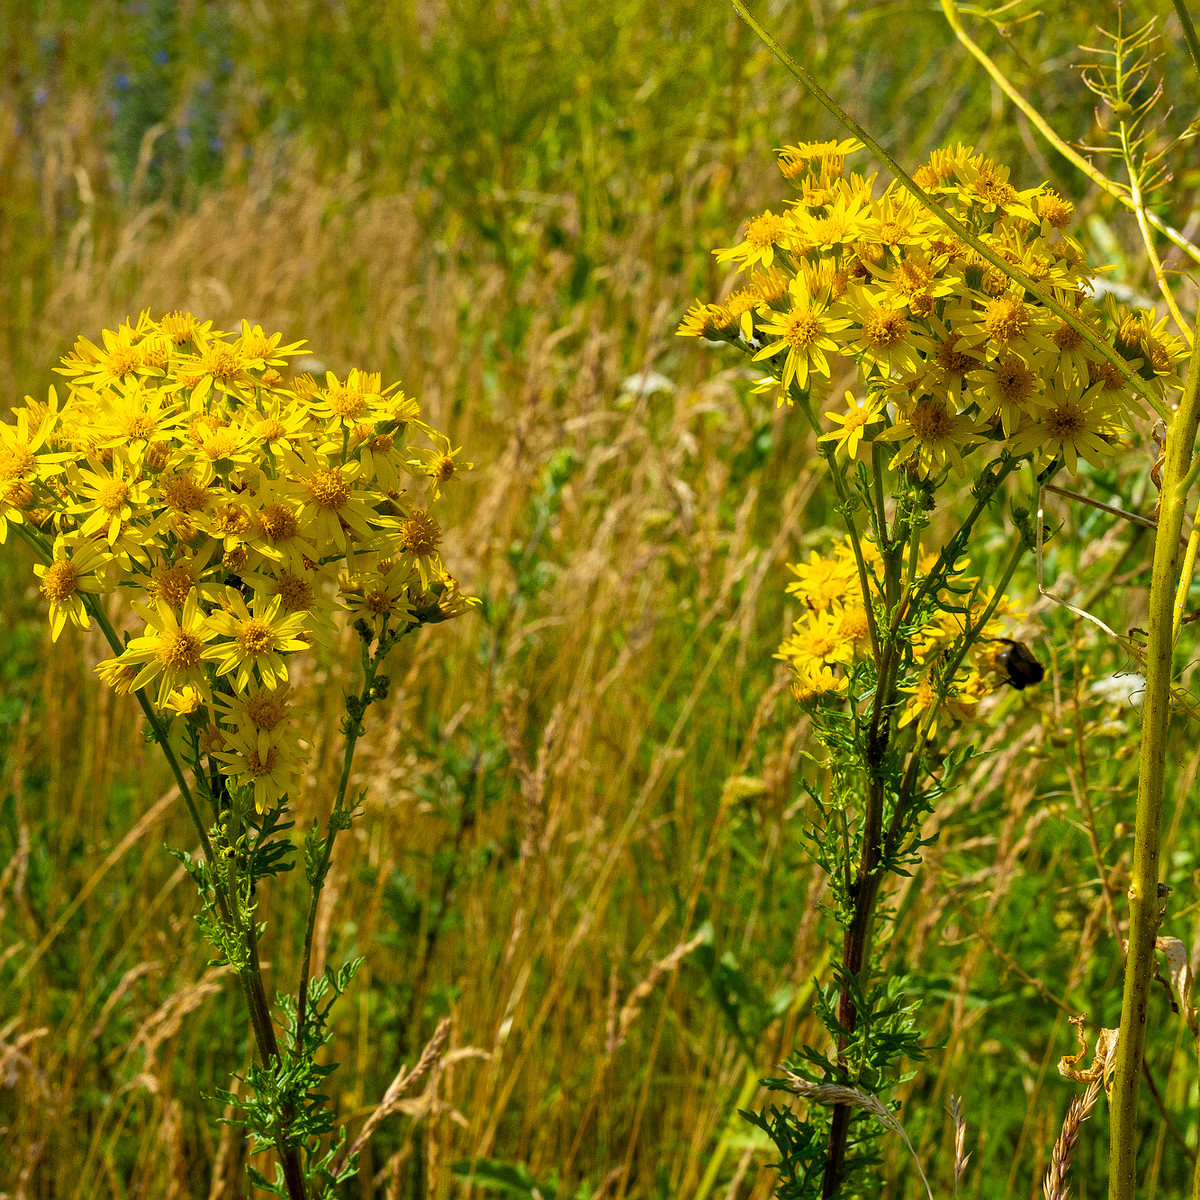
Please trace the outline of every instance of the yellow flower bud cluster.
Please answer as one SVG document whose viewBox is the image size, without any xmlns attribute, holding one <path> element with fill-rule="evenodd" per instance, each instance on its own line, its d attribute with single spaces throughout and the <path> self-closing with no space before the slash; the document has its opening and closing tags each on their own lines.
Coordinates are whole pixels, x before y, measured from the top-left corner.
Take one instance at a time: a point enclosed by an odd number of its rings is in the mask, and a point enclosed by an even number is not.
<svg viewBox="0 0 1200 1200">
<path fill-rule="evenodd" d="M 260 812 L 281 800 L 295 784 L 302 759 L 289 717 L 289 660 L 333 639 L 336 613 L 346 612 L 367 640 L 456 615 L 469 605 L 439 561 L 440 527 L 430 511 L 443 486 L 464 468 L 447 438 L 421 421 L 419 405 L 377 375 L 354 369 L 344 378 L 292 373 L 288 364 L 302 349 L 243 321 L 237 334 L 222 332 L 178 311 L 153 321 L 148 313 L 103 334 L 101 346 L 81 337 L 56 370 L 68 380 L 65 398 L 52 386 L 47 404 L 29 399 L 0 430 L 0 543 L 15 525 L 45 560 L 36 569 L 56 640 L 68 620 L 86 630 L 95 596 L 122 589 L 143 627 L 98 673 L 120 692 L 145 688 L 158 710 L 186 720 L 194 757 L 207 754 L 210 767 L 252 789 Z"/>
<path fill-rule="evenodd" d="M 1079 456 L 1096 465 L 1113 449 L 1139 405 L 1120 369 L 1042 300 L 1052 298 L 1150 385 L 1162 390 L 1186 349 L 1150 311 L 1122 312 L 1111 300 L 1096 302 L 1092 273 L 1079 246 L 1062 232 L 1071 220 L 1073 205 L 1045 187 L 1018 190 L 1009 181 L 1007 169 L 963 146 L 935 151 L 915 175 L 916 183 L 964 225 L 992 254 L 1020 271 L 1038 290 L 1028 291 L 983 257 L 894 182 L 876 197 L 873 176 L 845 175 L 845 158 L 862 144 L 846 141 L 787 146 L 780 153 L 780 168 L 802 194 L 783 213 L 765 212 L 748 221 L 740 244 L 717 252 L 718 261 L 734 264 L 747 280 L 719 304 L 696 303 L 681 323 L 679 334 L 732 342 L 770 369 L 761 390 L 781 390 L 781 399 L 808 398 L 817 377 L 829 378 L 831 358 L 852 360 L 869 400 L 836 418 L 847 426 L 824 436 L 841 452 L 869 455 L 876 439 L 891 444 L 890 463 L 929 476 L 950 467 L 964 473 L 963 455 L 987 447 L 1034 458 L 1043 469 L 1056 458 L 1075 471 Z"/>
</svg>

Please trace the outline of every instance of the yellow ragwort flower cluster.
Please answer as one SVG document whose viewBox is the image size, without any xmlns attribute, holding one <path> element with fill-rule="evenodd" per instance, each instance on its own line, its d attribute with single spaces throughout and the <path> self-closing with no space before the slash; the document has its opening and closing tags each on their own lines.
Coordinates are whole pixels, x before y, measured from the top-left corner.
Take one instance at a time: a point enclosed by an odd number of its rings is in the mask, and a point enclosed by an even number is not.
<svg viewBox="0 0 1200 1200">
<path fill-rule="evenodd" d="M 143 688 L 164 715 L 185 717 L 198 748 L 224 775 L 252 789 L 260 812 L 293 789 L 302 763 L 289 695 L 289 660 L 318 644 L 331 646 L 337 610 L 347 611 L 365 636 L 380 636 L 454 616 L 469 604 L 439 561 L 440 527 L 428 509 L 446 484 L 464 467 L 447 438 L 421 421 L 418 403 L 373 374 L 354 369 L 343 379 L 289 373 L 288 362 L 302 349 L 243 321 L 238 334 L 224 333 L 175 311 L 155 321 L 147 313 L 104 334 L 102 347 L 82 337 L 56 370 L 69 381 L 64 399 L 51 386 L 47 404 L 28 398 L 12 424 L 0 424 L 0 543 L 14 524 L 41 549 L 46 562 L 36 567 L 56 640 L 67 622 L 90 628 L 86 598 L 123 589 L 144 628 L 97 671 L 121 693 Z"/>
<path fill-rule="evenodd" d="M 907 473 L 929 497 L 951 472 L 967 474 L 967 457 L 999 454 L 1032 460 L 1041 471 L 1058 462 L 1075 472 L 1080 457 L 1095 465 L 1115 450 L 1140 404 L 1121 369 L 1043 301 L 1050 297 L 1150 386 L 1165 390 L 1186 349 L 1150 311 L 1121 311 L 1111 299 L 1098 304 L 1083 251 L 1064 231 L 1073 216 L 1072 204 L 1045 187 L 1017 190 L 1005 168 L 963 146 L 934 152 L 914 181 L 994 256 L 1018 270 L 1039 289 L 1028 292 L 894 182 L 876 196 L 874 177 L 846 173 L 845 155 L 863 148 L 856 140 L 787 146 L 780 152 L 779 167 L 801 194 L 781 213 L 767 211 L 748 221 L 740 244 L 717 252 L 718 261 L 734 264 L 744 281 L 719 304 L 695 303 L 678 333 L 732 343 L 770 370 L 755 390 L 806 403 L 815 419 L 824 398 L 814 385 L 832 377 L 835 361 L 856 369 L 863 398 L 847 390 L 844 404 L 825 414 L 820 443 L 840 461 L 874 458 L 883 449 L 888 469 Z M 793 668 L 795 693 L 803 702 L 846 693 L 854 664 L 869 658 L 869 625 L 856 558 L 849 544 L 794 568 L 800 579 L 790 587 L 807 609 L 778 653 Z M 940 709 L 935 703 L 947 651 L 982 617 L 991 593 L 955 576 L 953 594 L 938 586 L 931 623 L 912 635 L 912 661 L 918 672 L 899 724 L 964 718 L 1005 676 L 998 668 L 1004 600 L 947 687 Z M 863 541 L 868 590 L 878 611 L 887 611 L 878 584 L 879 549 Z M 955 610 L 972 593 L 971 614 Z M 921 556 L 921 573 L 932 569 L 934 559 Z"/>
<path fill-rule="evenodd" d="M 812 551 L 807 563 L 788 564 L 797 577 L 785 590 L 799 598 L 805 610 L 776 654 L 793 671 L 793 693 L 802 703 L 846 694 L 851 666 L 870 659 L 869 627 L 852 547 L 848 538 L 825 555 Z M 938 593 L 939 605 L 936 614 L 911 637 L 913 661 L 919 673 L 914 686 L 900 689 L 909 695 L 897 725 L 901 728 L 932 713 L 929 730 L 931 737 L 943 719 L 953 724 L 973 717 L 978 701 L 1007 682 L 998 660 L 1009 643 L 1004 635 L 1005 623 L 1019 621 L 1021 616 L 1004 596 L 987 622 L 979 628 L 979 634 L 948 687 L 943 702 L 937 707 L 937 674 L 965 632 L 978 626 L 994 594 L 973 578 L 956 573 Z M 873 590 L 880 561 L 878 549 L 866 538 L 861 543 Z M 919 585 L 935 565 L 937 555 L 922 555 L 915 579 Z M 963 602 L 964 595 L 970 597 L 969 609 Z"/>
<path fill-rule="evenodd" d="M 780 152 L 780 169 L 802 193 L 783 213 L 765 212 L 749 221 L 739 245 L 718 252 L 719 261 L 736 264 L 746 281 L 719 304 L 696 303 L 681 324 L 679 334 L 730 341 L 770 367 L 761 390 L 779 389 L 790 402 L 793 384 L 806 396 L 816 376 L 828 377 L 834 356 L 854 362 L 869 398 L 830 418 L 840 425 L 824 438 L 855 456 L 879 439 L 892 447 L 890 462 L 928 476 L 952 467 L 964 473 L 963 455 L 984 446 L 1048 464 L 1056 457 L 1076 471 L 1078 456 L 1098 465 L 1126 431 L 1126 419 L 1139 406 L 1121 372 L 1074 328 L 973 250 L 896 183 L 876 197 L 873 176 L 845 175 L 845 155 L 862 145 L 850 140 L 790 146 Z M 1007 169 L 962 146 L 934 152 L 914 180 L 1001 259 L 1017 268 L 1119 354 L 1142 379 L 1163 386 L 1183 356 L 1184 346 L 1151 311 L 1126 311 L 1095 301 L 1083 252 L 1063 231 L 1072 218 L 1072 205 L 1044 186 L 1020 191 L 1009 182 Z"/>
</svg>

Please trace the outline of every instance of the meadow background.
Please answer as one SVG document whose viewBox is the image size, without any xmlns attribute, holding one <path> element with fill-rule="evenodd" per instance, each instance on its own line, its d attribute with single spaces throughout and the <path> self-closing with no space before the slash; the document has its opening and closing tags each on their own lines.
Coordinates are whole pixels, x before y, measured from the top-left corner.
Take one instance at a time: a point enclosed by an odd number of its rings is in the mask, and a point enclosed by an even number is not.
<svg viewBox="0 0 1200 1200">
<path fill-rule="evenodd" d="M 321 961 L 363 954 L 368 962 L 337 1011 L 335 1102 L 353 1132 L 445 1015 L 453 1018 L 452 1052 L 423 1092 L 382 1125 L 347 1196 L 751 1199 L 771 1195 L 773 1151 L 736 1112 L 766 1102 L 758 1083 L 795 1046 L 823 1036 L 812 1014 L 813 981 L 826 986 L 831 921 L 799 836 L 823 777 L 774 651 L 794 617 L 785 564 L 829 543 L 835 516 L 804 424 L 750 392 L 755 374 L 729 353 L 673 336 L 693 296 L 716 297 L 727 282 L 710 251 L 734 243 L 740 221 L 788 194 L 771 152 L 786 141 L 839 135 L 723 3 L 631 0 L 252 0 L 228 4 L 0 0 L 0 404 L 44 393 L 61 352 L 142 309 L 186 308 L 226 329 L 243 317 L 300 338 L 335 372 L 354 364 L 400 380 L 476 466 L 452 497 L 444 557 L 482 608 L 396 651 L 391 700 L 372 710 L 357 762 L 367 813 L 339 848 L 317 928 Z M 89 670 L 106 650 L 73 630 L 53 646 L 23 546 L 0 551 L 0 1196 L 81 1200 L 246 1196 L 243 1143 L 202 1096 L 246 1066 L 247 1020 L 231 982 L 207 966 L 190 884 L 163 844 L 195 848 L 133 703 L 100 686 Z M 1031 566 L 1017 578 L 1046 683 L 993 700 L 973 771 L 930 818 L 926 864 L 887 898 L 896 915 L 882 968 L 906 977 L 932 1048 L 903 1089 L 901 1116 L 940 1197 L 953 1195 L 950 1094 L 962 1094 L 971 1156 L 963 1197 L 1034 1197 L 1071 1095 L 1054 1064 L 1075 1049 L 1069 1014 L 1115 1026 L 1121 997 L 1118 944 L 1136 774 L 1137 709 L 1092 687 L 1131 664 L 1091 626 L 1038 599 Z M 962 140 L 1011 165 L 1019 186 L 1046 180 L 1078 204 L 1081 233 L 1118 283 L 1149 290 L 1134 226 L 1042 144 L 956 43 L 935 4 L 810 2 L 759 6 L 771 29 L 911 169 L 935 146 Z M 1094 136 L 1092 101 L 1072 67 L 1095 40 L 1096 6 L 1052 0 L 968 25 L 1069 140 Z M 1125 631 L 1143 612 L 1151 539 L 1101 512 L 1053 501 L 1045 570 L 1057 591 Z M 1144 1195 L 1184 1195 L 1197 1143 L 1197 1070 L 1189 1039 L 1160 989 L 1150 1015 L 1147 1062 L 1162 1108 L 1142 1097 Z M 1163 932 L 1194 942 L 1200 750 L 1180 717 L 1168 780 L 1164 858 L 1173 892 Z M 312 703 L 312 760 L 301 812 L 326 811 L 348 656 L 334 655 L 299 682 Z M 1154 508 L 1150 450 L 1136 448 L 1111 471 L 1084 471 L 1081 488 L 1143 513 Z M 303 920 L 303 878 L 286 877 L 261 895 L 274 923 L 264 958 L 292 964 Z M 1104 1104 L 1084 1128 L 1072 1178 L 1079 1198 L 1102 1195 L 1108 1154 Z M 925 1194 L 906 1152 L 892 1141 L 877 1194 L 892 1200 Z M 1161 212 L 1190 232 L 1200 169 L 1182 160 Z M 1168 38 L 1161 66 L 1169 80 L 1187 77 L 1184 50 Z M 975 547 L 981 563 L 1007 543 L 998 520 Z M 1196 288 L 1179 278 L 1179 300 L 1194 313 Z"/>
</svg>

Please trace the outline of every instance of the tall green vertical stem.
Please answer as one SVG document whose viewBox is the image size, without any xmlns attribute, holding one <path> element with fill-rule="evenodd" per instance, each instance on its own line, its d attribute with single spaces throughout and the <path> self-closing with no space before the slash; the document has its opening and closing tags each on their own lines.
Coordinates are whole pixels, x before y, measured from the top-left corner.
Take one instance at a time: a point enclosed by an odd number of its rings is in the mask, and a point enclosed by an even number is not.
<svg viewBox="0 0 1200 1200">
<path fill-rule="evenodd" d="M 1159 877 L 1160 827 L 1169 721 L 1173 647 L 1173 612 L 1181 532 L 1191 475 L 1194 442 L 1200 417 L 1200 337 L 1194 343 L 1183 395 L 1168 434 L 1149 604 L 1145 686 L 1133 861 L 1128 895 L 1130 904 L 1129 940 L 1114 1081 L 1110 1095 L 1111 1123 L 1109 1200 L 1133 1200 L 1135 1192 L 1136 1114 L 1155 941 L 1160 920 Z"/>
</svg>

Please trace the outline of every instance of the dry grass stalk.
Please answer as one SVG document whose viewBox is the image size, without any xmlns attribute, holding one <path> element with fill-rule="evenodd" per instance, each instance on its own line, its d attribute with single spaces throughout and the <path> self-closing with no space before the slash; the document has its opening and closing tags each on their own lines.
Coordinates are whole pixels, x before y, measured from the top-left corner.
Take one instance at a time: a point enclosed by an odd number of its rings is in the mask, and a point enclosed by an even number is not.
<svg viewBox="0 0 1200 1200">
<path fill-rule="evenodd" d="M 237 1197 L 241 1193 L 245 1146 L 245 1140 L 240 1129 L 232 1124 L 223 1124 L 212 1171 L 212 1179 L 207 1200 L 223 1200 L 227 1197 Z M 233 1095 L 237 1095 L 241 1086 L 241 1080 L 235 1076 L 231 1079 L 228 1089 Z M 234 1105 L 226 1105 L 222 1115 L 227 1123 L 235 1116 Z"/>
<path fill-rule="evenodd" d="M 51 1032 L 48 1027 L 41 1027 L 19 1035 L 12 1043 L 7 1043 L 3 1040 L 11 1030 L 7 1026 L 0 1034 L 0 1086 L 11 1088 L 15 1086 L 20 1072 L 27 1072 L 36 1082 L 40 1091 L 45 1093 L 46 1089 L 45 1079 L 30 1056 L 26 1052 L 27 1048 Z"/>
<path fill-rule="evenodd" d="M 676 969 L 685 957 L 711 937 L 709 931 L 702 931 L 686 942 L 681 942 L 666 956 L 654 964 L 644 979 L 632 989 L 620 1011 L 615 1038 L 612 1047 L 613 1051 L 622 1045 L 630 1027 L 640 1013 L 641 1005 L 650 994 L 663 975 Z"/>
<path fill-rule="evenodd" d="M 418 1060 L 411 1070 L 403 1068 L 392 1081 L 379 1104 L 368 1118 L 358 1136 L 349 1148 L 340 1158 L 335 1171 L 339 1171 L 351 1157 L 361 1151 L 382 1121 L 398 1109 L 404 1092 L 434 1069 L 442 1059 L 452 1026 L 450 1018 L 446 1017 L 441 1020 Z"/>
<path fill-rule="evenodd" d="M 509 688 L 502 697 L 505 742 L 520 781 L 521 793 L 524 801 L 522 842 L 520 847 L 521 883 L 523 883 L 527 862 L 536 849 L 544 853 L 546 848 L 546 785 L 550 755 L 558 738 L 563 721 L 564 707 L 562 703 L 555 706 L 545 727 L 536 758 L 536 766 L 531 768 L 524 746 L 518 721 L 513 692 Z"/>
<path fill-rule="evenodd" d="M 1090 1081 L 1085 1093 L 1074 1097 L 1069 1107 L 1060 1132 L 1052 1151 L 1050 1167 L 1043 1179 L 1043 1192 L 1046 1200 L 1066 1200 L 1069 1188 L 1067 1174 L 1082 1124 L 1090 1114 L 1097 1101 L 1101 1086 L 1101 1076 L 1097 1076 Z"/>
<path fill-rule="evenodd" d="M 970 1156 L 965 1150 L 966 1126 L 965 1118 L 962 1113 L 962 1097 L 951 1095 L 947 1110 L 953 1121 L 955 1128 L 955 1155 L 954 1164 L 955 1196 L 957 1196 Z"/>
<path fill-rule="evenodd" d="M 17 975 L 15 983 L 20 983 L 67 925 L 71 918 L 113 867 L 164 815 L 179 798 L 178 788 L 172 788 L 158 799 L 155 803 L 135 824 L 107 856 L 46 933 Z"/>
<path fill-rule="evenodd" d="M 781 1074 L 787 1081 L 789 1089 L 798 1095 L 825 1106 L 848 1105 L 866 1112 L 873 1116 L 886 1128 L 900 1136 L 908 1148 L 929 1196 L 933 1200 L 931 1189 L 918 1156 L 902 1125 L 891 1111 L 877 1097 L 861 1088 L 836 1084 L 815 1084 L 803 1078 L 786 1068 L 781 1068 Z"/>
<path fill-rule="evenodd" d="M 158 1051 L 162 1044 L 177 1034 L 185 1017 L 200 1007 L 208 997 L 221 990 L 220 979 L 231 972 L 231 968 L 227 964 L 210 968 L 198 982 L 171 995 L 160 1006 L 139 1028 L 130 1043 L 126 1053 L 131 1052 L 139 1046 L 144 1048 L 146 1059 L 146 1071 L 150 1070 L 155 1063 Z"/>
</svg>

